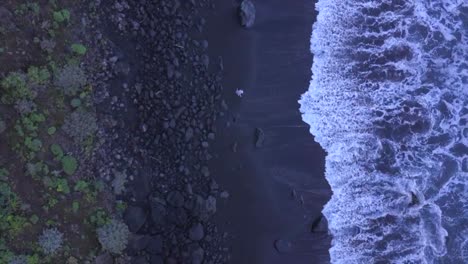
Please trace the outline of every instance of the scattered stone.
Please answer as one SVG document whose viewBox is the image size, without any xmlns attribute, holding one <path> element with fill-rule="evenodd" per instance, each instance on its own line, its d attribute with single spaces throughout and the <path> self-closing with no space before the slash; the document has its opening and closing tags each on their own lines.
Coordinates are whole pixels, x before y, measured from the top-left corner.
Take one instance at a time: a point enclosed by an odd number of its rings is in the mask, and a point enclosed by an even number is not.
<svg viewBox="0 0 468 264">
<path fill-rule="evenodd" d="M 237 142 L 234 142 L 232 146 L 232 150 L 235 154 L 237 152 L 238 144 Z"/>
<path fill-rule="evenodd" d="M 194 132 L 192 128 L 190 128 L 190 127 L 186 129 L 185 136 L 185 141 L 187 142 L 191 140 L 193 136 L 193 132 Z"/>
<path fill-rule="evenodd" d="M 274 245 L 275 249 L 280 253 L 287 253 L 291 252 L 292 248 L 292 243 L 286 240 L 279 239 L 281 240 L 275 240 Z"/>
<path fill-rule="evenodd" d="M 124 217 L 125 221 L 128 226 L 130 231 L 134 233 L 140 230 L 140 229 L 144 224 L 146 221 L 146 214 L 144 210 L 140 207 L 134 206 L 129 206 L 126 211 Z"/>
<path fill-rule="evenodd" d="M 255 133 L 256 140 L 255 145 L 258 149 L 259 148 L 263 147 L 265 139 L 265 135 L 262 129 L 258 128 L 256 128 Z"/>
<path fill-rule="evenodd" d="M 202 239 L 203 239 L 204 235 L 204 229 L 201 223 L 197 223 L 191 227 L 189 231 L 189 238 L 194 241 L 198 241 Z"/>
<path fill-rule="evenodd" d="M 227 191 L 223 191 L 222 193 L 221 191 L 220 197 L 224 199 L 230 198 L 228 197 L 230 196 L 229 193 Z"/>
<path fill-rule="evenodd" d="M 254 4 L 249 0 L 243 0 L 240 6 L 239 10 L 239 14 L 241 22 L 241 25 L 247 28 L 249 28 L 253 26 L 255 21 L 256 15 L 256 10 Z"/>
</svg>

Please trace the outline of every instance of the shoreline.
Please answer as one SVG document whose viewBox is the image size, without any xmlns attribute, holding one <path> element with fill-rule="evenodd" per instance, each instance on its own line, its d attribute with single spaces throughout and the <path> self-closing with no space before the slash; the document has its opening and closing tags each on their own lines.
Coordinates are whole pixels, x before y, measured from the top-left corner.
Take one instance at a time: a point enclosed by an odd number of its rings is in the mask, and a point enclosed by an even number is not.
<svg viewBox="0 0 468 264">
<path fill-rule="evenodd" d="M 311 263 L 329 263 L 328 250 L 330 246 L 330 238 L 325 227 L 320 224 L 320 230 L 310 231 L 321 220 L 321 209 L 331 196 L 330 188 L 323 175 L 325 154 L 309 133 L 308 126 L 302 122 L 297 101 L 302 93 L 308 89 L 312 59 L 309 49 L 309 40 L 314 18 L 314 4 L 303 1 L 285 7 L 280 1 L 255 1 L 257 9 L 257 20 L 251 30 L 240 27 L 237 15 L 237 2 L 223 3 L 214 9 L 215 14 L 207 20 L 211 57 L 222 56 L 224 64 L 223 95 L 229 108 L 225 117 L 220 123 L 214 152 L 220 155 L 211 162 L 216 179 L 229 193 L 229 199 L 221 201 L 220 209 L 216 216 L 219 228 L 228 230 L 231 253 L 231 263 Z M 264 147 L 255 148 L 255 132 L 258 127 L 265 133 Z M 245 89 L 241 99 L 235 95 L 235 89 Z M 238 151 L 232 151 L 235 143 Z M 287 245 L 281 248 L 282 240 Z"/>
</svg>

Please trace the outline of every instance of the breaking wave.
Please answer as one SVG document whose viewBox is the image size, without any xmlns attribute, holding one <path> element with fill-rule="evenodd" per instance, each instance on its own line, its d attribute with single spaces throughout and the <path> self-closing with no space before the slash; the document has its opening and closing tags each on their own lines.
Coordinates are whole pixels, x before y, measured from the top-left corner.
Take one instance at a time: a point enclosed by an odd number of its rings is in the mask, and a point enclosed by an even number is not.
<svg viewBox="0 0 468 264">
<path fill-rule="evenodd" d="M 330 253 L 332 263 L 468 263 L 468 78 L 468 2 L 464 0 L 353 0 L 319 0 L 316 6 L 319 13 L 313 28 L 311 47 L 314 58 L 310 88 L 302 97 L 300 101 L 304 121 L 310 124 L 310 131 L 328 154 L 326 160 L 326 177 L 334 193 L 323 211 L 329 223 L 329 230 L 333 237 Z"/>
</svg>

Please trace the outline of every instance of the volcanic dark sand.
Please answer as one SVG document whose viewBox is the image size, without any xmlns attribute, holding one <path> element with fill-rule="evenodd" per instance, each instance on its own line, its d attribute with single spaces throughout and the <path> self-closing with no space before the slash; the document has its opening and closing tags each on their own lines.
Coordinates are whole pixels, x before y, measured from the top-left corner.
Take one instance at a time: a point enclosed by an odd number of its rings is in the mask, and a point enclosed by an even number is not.
<svg viewBox="0 0 468 264">
<path fill-rule="evenodd" d="M 308 88 L 311 72 L 312 58 L 309 39 L 316 14 L 313 1 L 302 0 L 298 1 L 260 0 L 255 2 L 257 10 L 257 18 L 253 29 L 244 29 L 239 26 L 236 1 L 217 3 L 213 16 L 207 20 L 211 57 L 222 56 L 224 64 L 224 95 L 229 108 L 229 113 L 219 127 L 214 153 L 220 155 L 211 162 L 216 180 L 231 194 L 228 200 L 220 201 L 220 209 L 217 218 L 221 230 L 226 229 L 230 235 L 231 263 L 283 264 L 288 263 L 329 263 L 328 250 L 330 246 L 330 238 L 322 223 L 318 224 L 323 206 L 332 194 L 324 177 L 324 152 L 314 140 L 299 115 L 297 99 Z M 255 132 L 258 127 L 264 132 L 265 141 L 262 147 L 255 148 Z M 240 99 L 235 93 L 235 89 L 244 89 L 244 94 Z M 276 240 L 282 240 L 276 244 L 282 253 L 275 249 Z"/>
</svg>

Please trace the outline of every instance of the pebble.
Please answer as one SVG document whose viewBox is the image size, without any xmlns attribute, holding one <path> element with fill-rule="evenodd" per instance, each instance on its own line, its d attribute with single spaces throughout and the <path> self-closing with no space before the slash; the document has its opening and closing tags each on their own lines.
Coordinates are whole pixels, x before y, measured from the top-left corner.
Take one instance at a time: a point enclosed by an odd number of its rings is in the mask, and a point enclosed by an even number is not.
<svg viewBox="0 0 468 264">
<path fill-rule="evenodd" d="M 189 238 L 194 241 L 198 241 L 202 239 L 203 239 L 204 235 L 204 229 L 201 223 L 196 223 L 190 228 L 189 233 Z"/>
</svg>

